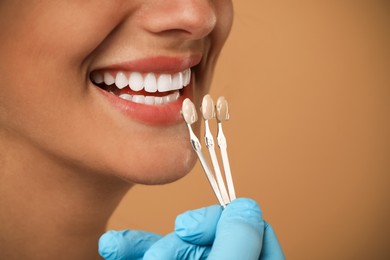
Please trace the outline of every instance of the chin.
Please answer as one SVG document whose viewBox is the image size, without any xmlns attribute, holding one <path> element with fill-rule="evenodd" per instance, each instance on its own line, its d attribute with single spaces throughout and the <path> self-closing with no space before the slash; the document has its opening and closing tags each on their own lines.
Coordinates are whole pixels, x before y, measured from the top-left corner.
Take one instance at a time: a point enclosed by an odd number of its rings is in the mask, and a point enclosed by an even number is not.
<svg viewBox="0 0 390 260">
<path fill-rule="evenodd" d="M 110 147 L 109 152 L 105 151 L 105 157 L 102 150 L 101 162 L 106 174 L 117 177 L 127 182 L 134 184 L 157 185 L 171 183 L 187 175 L 193 168 L 197 160 L 197 156 L 192 147 L 189 136 L 188 130 L 184 123 L 175 126 L 158 128 L 143 127 L 140 132 L 135 133 L 134 126 L 132 129 L 133 139 L 128 136 L 127 141 L 121 144 L 117 143 Z M 196 124 L 195 131 L 199 133 L 199 124 Z M 116 140 L 112 138 L 112 143 Z"/>
<path fill-rule="evenodd" d="M 163 172 L 159 172 L 155 170 L 155 169 L 147 173 L 143 176 L 137 176 L 136 183 L 140 184 L 149 185 L 159 185 L 171 183 L 176 181 L 182 178 L 188 174 L 193 168 L 196 162 L 196 157 L 192 156 L 192 158 L 182 162 L 175 162 L 170 165 L 165 165 L 166 170 Z"/>
<path fill-rule="evenodd" d="M 161 156 L 161 154 L 156 154 L 156 156 L 151 156 L 155 159 L 141 161 L 135 166 L 133 166 L 131 171 L 126 171 L 118 174 L 119 177 L 128 182 L 133 184 L 154 185 L 159 185 L 171 183 L 180 179 L 188 174 L 193 168 L 197 160 L 196 154 L 191 147 L 185 146 L 187 147 L 171 153 L 168 151 L 165 152 L 170 156 Z"/>
</svg>

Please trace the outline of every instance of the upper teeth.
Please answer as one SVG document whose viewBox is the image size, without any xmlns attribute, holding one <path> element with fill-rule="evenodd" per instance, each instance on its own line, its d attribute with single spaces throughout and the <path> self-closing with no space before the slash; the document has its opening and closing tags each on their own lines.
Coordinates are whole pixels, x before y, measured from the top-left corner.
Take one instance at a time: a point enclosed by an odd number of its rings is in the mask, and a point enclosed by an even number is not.
<svg viewBox="0 0 390 260">
<path fill-rule="evenodd" d="M 191 69 L 186 69 L 184 71 L 172 74 L 158 74 L 151 72 L 147 73 L 133 72 L 127 72 L 119 71 L 115 73 L 111 72 L 93 72 L 92 77 L 93 82 L 99 84 L 104 82 L 104 84 L 109 85 L 115 84 L 117 88 L 122 89 L 127 86 L 129 86 L 131 90 L 136 91 L 144 90 L 149 93 L 160 92 L 166 92 L 181 89 L 186 86 L 190 83 L 191 75 Z"/>
</svg>

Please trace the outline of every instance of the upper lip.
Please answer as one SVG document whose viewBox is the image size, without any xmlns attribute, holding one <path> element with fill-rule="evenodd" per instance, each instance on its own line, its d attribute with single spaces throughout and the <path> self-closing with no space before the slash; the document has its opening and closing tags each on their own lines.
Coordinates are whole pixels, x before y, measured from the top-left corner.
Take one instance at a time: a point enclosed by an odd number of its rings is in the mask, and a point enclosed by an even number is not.
<svg viewBox="0 0 390 260">
<path fill-rule="evenodd" d="M 93 70 L 105 70 L 128 71 L 146 72 L 165 73 L 176 73 L 195 66 L 199 64 L 202 58 L 202 54 L 189 54 L 191 55 L 179 56 L 159 56 L 147 57 L 135 60 L 126 61 L 108 65 L 100 67 Z"/>
</svg>

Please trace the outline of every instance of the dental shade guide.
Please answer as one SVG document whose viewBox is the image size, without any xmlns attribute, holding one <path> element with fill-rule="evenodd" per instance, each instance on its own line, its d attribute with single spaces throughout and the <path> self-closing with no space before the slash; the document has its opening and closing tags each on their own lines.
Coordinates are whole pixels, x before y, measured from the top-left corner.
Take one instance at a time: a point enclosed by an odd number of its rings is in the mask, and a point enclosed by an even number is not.
<svg viewBox="0 0 390 260">
<path fill-rule="evenodd" d="M 197 112 L 193 103 L 188 98 L 183 101 L 182 109 L 181 113 L 188 127 L 190 135 L 190 140 L 193 148 L 197 154 L 211 186 L 221 206 L 225 207 L 229 203 L 236 198 L 227 153 L 227 146 L 226 139 L 222 130 L 222 122 L 229 119 L 228 108 L 226 99 L 222 97 L 219 98 L 216 107 L 210 95 L 206 95 L 203 100 L 201 110 L 205 125 L 205 142 L 208 149 L 215 173 L 214 175 L 207 162 L 204 155 L 201 150 L 201 143 L 194 133 L 191 126 L 194 123 L 198 120 Z M 218 145 L 221 155 L 226 181 L 228 187 L 229 195 L 226 189 L 225 185 L 214 147 L 214 140 L 210 130 L 208 121 L 213 119 L 217 117 L 218 127 L 218 132 L 217 137 Z"/>
<path fill-rule="evenodd" d="M 221 195 L 218 185 L 210 168 L 205 158 L 201 149 L 201 145 L 199 140 L 194 133 L 192 129 L 191 125 L 197 121 L 198 119 L 197 113 L 194 104 L 188 98 L 183 101 L 181 113 L 184 119 L 187 124 L 189 130 L 191 143 L 194 150 L 197 154 L 198 157 L 205 172 L 209 182 L 221 206 L 226 207 L 226 205 Z"/>
<path fill-rule="evenodd" d="M 209 125 L 209 120 L 215 118 L 215 106 L 213 101 L 210 95 L 206 95 L 203 99 L 202 103 L 201 110 L 203 116 L 205 127 L 205 134 L 204 138 L 206 146 L 208 149 L 214 170 L 215 176 L 223 199 L 226 204 L 230 203 L 230 199 L 227 192 L 222 175 L 217 158 L 214 147 L 214 139 L 210 130 Z"/>
<path fill-rule="evenodd" d="M 235 190 L 231 173 L 230 165 L 227 152 L 227 143 L 226 138 L 223 132 L 222 126 L 222 122 L 229 120 L 228 103 L 224 97 L 219 97 L 217 101 L 216 109 L 217 111 L 216 115 L 218 123 L 218 128 L 217 137 L 218 145 L 220 149 L 222 161 L 224 169 L 225 176 L 231 201 L 236 199 Z"/>
</svg>

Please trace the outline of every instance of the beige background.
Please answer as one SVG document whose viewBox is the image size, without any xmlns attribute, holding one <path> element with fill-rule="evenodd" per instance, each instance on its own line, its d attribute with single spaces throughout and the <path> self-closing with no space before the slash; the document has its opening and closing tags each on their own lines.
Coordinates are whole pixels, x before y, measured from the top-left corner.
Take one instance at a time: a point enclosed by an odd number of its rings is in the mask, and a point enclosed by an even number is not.
<svg viewBox="0 0 390 260">
<path fill-rule="evenodd" d="M 231 119 L 224 127 L 229 143 L 229 152 L 238 195 L 254 198 L 260 203 L 265 217 L 275 228 L 288 259 L 390 259 L 389 191 L 390 153 L 390 1 L 281 1 L 237 0 L 235 4 L 235 24 L 229 41 L 221 57 L 214 82 L 212 96 L 224 95 L 228 99 L 231 111 Z M 183 211 L 208 205 L 216 202 L 207 183 L 206 178 L 198 165 L 190 175 L 176 183 L 160 187 L 135 187 L 124 200 L 112 218 L 109 228 L 130 228 L 165 233 L 172 231 L 175 216 Z"/>
</svg>

